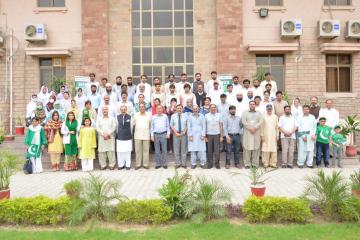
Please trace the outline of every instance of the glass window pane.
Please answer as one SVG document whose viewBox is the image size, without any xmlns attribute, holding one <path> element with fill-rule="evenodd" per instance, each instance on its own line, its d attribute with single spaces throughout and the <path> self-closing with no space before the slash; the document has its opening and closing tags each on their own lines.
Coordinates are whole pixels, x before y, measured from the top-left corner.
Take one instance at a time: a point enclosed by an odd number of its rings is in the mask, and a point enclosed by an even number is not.
<svg viewBox="0 0 360 240">
<path fill-rule="evenodd" d="M 142 48 L 142 63 L 151 63 L 152 61 L 152 55 L 151 48 Z"/>
<path fill-rule="evenodd" d="M 184 12 L 175 12 L 174 19 L 174 26 L 177 27 L 184 27 Z"/>
<path fill-rule="evenodd" d="M 175 76 L 180 77 L 180 76 L 184 71 L 183 70 L 183 66 L 175 66 L 174 71 Z"/>
<path fill-rule="evenodd" d="M 133 12 L 132 15 L 132 27 L 135 28 L 140 28 L 140 13 L 138 12 Z"/>
<path fill-rule="evenodd" d="M 194 66 L 192 65 L 187 65 L 186 67 L 186 71 L 188 75 L 189 76 L 193 76 L 194 74 Z M 189 78 L 190 80 L 190 77 Z"/>
<path fill-rule="evenodd" d="M 153 14 L 154 28 L 171 28 L 172 26 L 172 12 L 154 12 Z"/>
<path fill-rule="evenodd" d="M 62 67 L 54 67 L 53 70 L 54 76 L 57 78 L 65 78 L 66 74 L 66 68 Z"/>
<path fill-rule="evenodd" d="M 184 48 L 175 48 L 175 62 L 178 63 L 184 63 Z"/>
<path fill-rule="evenodd" d="M 278 89 L 279 90 L 284 90 L 284 67 L 282 66 L 271 66 L 271 70 L 270 71 L 272 75 L 273 80 L 276 81 Z"/>
<path fill-rule="evenodd" d="M 173 41 L 172 30 L 154 30 L 154 38 L 153 42 L 154 46 L 171 46 L 173 45 Z"/>
<path fill-rule="evenodd" d="M 41 85 L 51 86 L 50 85 L 50 84 L 52 80 L 52 68 L 47 68 L 49 69 L 40 69 L 40 79 Z"/>
<path fill-rule="evenodd" d="M 270 64 L 273 65 L 283 65 L 284 63 L 284 57 L 281 55 L 271 55 L 270 60 Z"/>
<path fill-rule="evenodd" d="M 142 28 L 151 28 L 151 13 L 147 12 L 143 12 L 142 15 Z"/>
<path fill-rule="evenodd" d="M 38 0 L 38 6 L 41 7 L 52 7 L 52 0 Z"/>
<path fill-rule="evenodd" d="M 156 10 L 172 10 L 172 0 L 153 0 L 153 9 Z"/>
<path fill-rule="evenodd" d="M 54 2 L 54 7 L 65 7 L 65 0 L 54 0 L 54 1 L 53 4 Z"/>
<path fill-rule="evenodd" d="M 132 0 L 132 10 L 139 10 L 140 8 L 140 0 Z"/>
<path fill-rule="evenodd" d="M 282 6 L 282 0 L 269 0 L 269 5 L 272 6 Z"/>
<path fill-rule="evenodd" d="M 133 76 L 140 76 L 141 74 L 141 69 L 139 65 L 133 65 Z"/>
<path fill-rule="evenodd" d="M 337 64 L 337 56 L 335 55 L 326 55 L 326 64 Z"/>
<path fill-rule="evenodd" d="M 186 50 L 186 62 L 188 63 L 192 63 L 194 61 L 193 56 L 193 48 L 191 47 L 187 47 Z"/>
<path fill-rule="evenodd" d="M 150 66 L 144 66 L 143 69 L 143 74 L 147 75 L 148 77 L 151 76 L 152 76 L 152 67 Z"/>
<path fill-rule="evenodd" d="M 173 67 L 171 66 L 166 66 L 165 69 L 165 75 L 167 78 L 169 74 L 173 74 L 174 70 L 173 72 Z"/>
<path fill-rule="evenodd" d="M 173 49 L 171 48 L 154 48 L 154 63 L 172 63 L 173 61 Z"/>
<path fill-rule="evenodd" d="M 140 63 L 140 48 L 133 48 L 132 56 L 133 60 L 133 63 Z"/>
<path fill-rule="evenodd" d="M 179 30 L 181 29 L 177 29 L 175 30 L 175 34 L 174 41 L 175 45 L 183 45 L 184 43 L 184 31 L 183 29 Z"/>
<path fill-rule="evenodd" d="M 186 27 L 193 27 L 193 13 L 192 11 L 190 12 L 186 12 Z"/>
<path fill-rule="evenodd" d="M 132 30 L 132 42 L 133 46 L 140 46 L 140 30 Z"/>
<path fill-rule="evenodd" d="M 339 54 L 338 59 L 339 64 L 343 65 L 344 64 L 351 64 L 351 59 L 350 55 L 340 55 Z"/>
<path fill-rule="evenodd" d="M 186 32 L 186 44 L 187 46 L 192 45 L 193 45 L 193 30 L 191 29 L 187 29 Z"/>
<path fill-rule="evenodd" d="M 142 6 L 142 10 L 150 10 L 151 8 L 151 0 L 140 0 L 142 1 L 142 5 L 140 6 Z"/>
<path fill-rule="evenodd" d="M 152 44 L 152 37 L 151 30 L 143 30 L 142 33 L 143 34 L 142 39 L 142 45 L 145 46 L 151 46 Z"/>
<path fill-rule="evenodd" d="M 338 86 L 338 82 L 337 77 L 338 75 L 337 68 L 327 67 L 326 70 L 326 91 L 329 92 L 337 92 Z"/>
<path fill-rule="evenodd" d="M 162 67 L 156 66 L 154 67 L 153 68 L 153 75 L 159 77 L 163 76 L 162 75 Z"/>
<path fill-rule="evenodd" d="M 185 7 L 187 8 L 185 9 L 192 10 L 193 8 L 193 0 L 185 0 L 186 2 Z"/>
<path fill-rule="evenodd" d="M 50 58 L 41 58 L 40 61 L 40 66 L 52 66 L 52 59 Z"/>
<path fill-rule="evenodd" d="M 174 9 L 176 10 L 180 10 L 184 9 L 184 0 L 174 0 Z"/>
<path fill-rule="evenodd" d="M 268 6 L 268 0 L 256 0 L 255 3 L 256 6 Z"/>
<path fill-rule="evenodd" d="M 269 55 L 256 55 L 256 65 L 269 65 L 270 63 L 270 59 Z"/>
<path fill-rule="evenodd" d="M 351 84 L 351 71 L 349 67 L 340 67 L 339 70 L 339 91 L 342 92 L 350 92 Z"/>
</svg>

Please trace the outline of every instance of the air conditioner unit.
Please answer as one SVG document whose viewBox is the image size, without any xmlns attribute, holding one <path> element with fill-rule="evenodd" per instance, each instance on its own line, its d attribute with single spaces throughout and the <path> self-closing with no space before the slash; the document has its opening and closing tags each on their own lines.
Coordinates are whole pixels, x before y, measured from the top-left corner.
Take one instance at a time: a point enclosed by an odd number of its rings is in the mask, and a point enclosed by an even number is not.
<svg viewBox="0 0 360 240">
<path fill-rule="evenodd" d="M 320 19 L 318 23 L 319 32 L 319 36 L 323 38 L 335 38 L 339 36 L 340 36 L 340 22 L 339 20 L 329 19 Z"/>
<path fill-rule="evenodd" d="M 298 37 L 302 35 L 302 23 L 300 19 L 282 19 L 281 22 L 281 36 L 284 37 Z"/>
<path fill-rule="evenodd" d="M 345 37 L 348 38 L 353 38 L 360 39 L 360 20 L 348 20 L 346 24 L 346 30 Z"/>
<path fill-rule="evenodd" d="M 30 24 L 25 27 L 25 40 L 29 41 L 30 42 L 44 41 L 44 43 L 47 39 L 46 26 L 45 24 Z"/>
</svg>

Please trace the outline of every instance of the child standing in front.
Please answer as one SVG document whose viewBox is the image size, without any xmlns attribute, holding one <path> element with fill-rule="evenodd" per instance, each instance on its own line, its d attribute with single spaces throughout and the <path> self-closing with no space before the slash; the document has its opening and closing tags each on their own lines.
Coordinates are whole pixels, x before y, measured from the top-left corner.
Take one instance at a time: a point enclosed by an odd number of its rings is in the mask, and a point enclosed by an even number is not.
<svg viewBox="0 0 360 240">
<path fill-rule="evenodd" d="M 341 168 L 341 162 L 343 154 L 343 145 L 344 145 L 346 141 L 344 136 L 345 135 L 341 134 L 341 127 L 338 125 L 337 124 L 334 128 L 335 133 L 331 136 L 331 143 L 333 146 L 333 157 L 332 166 Z"/>
<path fill-rule="evenodd" d="M 317 126 L 316 133 L 316 163 L 317 167 L 321 167 L 321 161 L 323 158 L 325 167 L 328 168 L 329 166 L 329 145 L 331 133 L 331 129 L 330 127 L 325 125 L 326 123 L 326 118 L 322 117 L 319 119 L 319 123 L 321 123 Z"/>
<path fill-rule="evenodd" d="M 81 127 L 80 132 L 78 144 L 79 149 L 80 153 L 79 154 L 79 158 L 81 159 L 82 171 L 91 171 L 94 169 L 93 164 L 93 160 L 95 159 L 96 137 L 96 133 L 95 128 L 91 126 L 91 122 L 90 118 L 85 118 L 84 121 L 84 125 Z"/>
<path fill-rule="evenodd" d="M 42 154 L 42 150 L 47 143 L 45 134 L 44 130 L 40 125 L 40 120 L 37 118 L 32 118 L 32 123 L 29 127 L 26 133 L 25 142 L 25 144 L 27 147 L 26 159 L 31 159 L 29 160 L 33 163 L 32 164 L 33 173 L 39 173 L 43 172 L 43 169 L 41 160 Z"/>
</svg>

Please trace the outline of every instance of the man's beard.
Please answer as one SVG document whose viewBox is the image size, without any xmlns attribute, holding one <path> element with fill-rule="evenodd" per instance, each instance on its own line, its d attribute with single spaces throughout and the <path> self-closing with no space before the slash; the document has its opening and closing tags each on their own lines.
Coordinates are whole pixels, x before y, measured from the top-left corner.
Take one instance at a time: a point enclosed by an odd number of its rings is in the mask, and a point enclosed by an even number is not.
<svg viewBox="0 0 360 240">
<path fill-rule="evenodd" d="M 117 82 L 116 85 L 121 86 L 121 82 Z"/>
<path fill-rule="evenodd" d="M 131 86 L 132 86 L 132 83 L 129 83 L 126 85 Z"/>
<path fill-rule="evenodd" d="M 237 98 L 238 103 L 239 102 L 242 102 L 243 98 Z"/>
<path fill-rule="evenodd" d="M 111 94 L 112 92 L 112 90 L 108 91 L 110 90 L 106 90 L 107 94 Z"/>
</svg>

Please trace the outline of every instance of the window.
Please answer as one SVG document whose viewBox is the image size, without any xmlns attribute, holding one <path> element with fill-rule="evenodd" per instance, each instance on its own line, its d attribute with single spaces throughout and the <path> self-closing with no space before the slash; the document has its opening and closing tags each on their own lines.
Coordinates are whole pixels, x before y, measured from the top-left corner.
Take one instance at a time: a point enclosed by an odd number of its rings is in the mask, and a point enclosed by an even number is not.
<svg viewBox="0 0 360 240">
<path fill-rule="evenodd" d="M 65 0 L 38 0 L 38 7 L 65 7 Z"/>
<path fill-rule="evenodd" d="M 274 81 L 276 81 L 278 90 L 284 90 L 285 69 L 284 62 L 284 55 L 256 55 L 256 61 L 257 71 L 258 71 L 262 69 L 266 74 L 266 72 L 270 72 Z"/>
<path fill-rule="evenodd" d="M 352 3 L 352 1 L 350 0 L 324 0 L 324 5 L 342 6 L 350 6 Z"/>
<path fill-rule="evenodd" d="M 172 73 L 176 75 L 176 78 L 180 78 L 181 73 L 186 72 L 189 76 L 189 80 L 192 81 L 194 60 L 193 47 L 193 0 L 132 0 L 132 52 L 133 74 L 135 82 L 138 82 L 141 74 L 146 74 L 151 79 L 156 76 L 160 77 L 164 81 L 168 75 Z"/>
<path fill-rule="evenodd" d="M 53 79 L 65 78 L 66 77 L 66 73 L 65 58 L 57 57 L 53 57 L 55 58 L 40 58 L 39 62 L 40 68 L 40 81 L 41 85 L 45 85 L 49 87 L 50 89 Z"/>
<path fill-rule="evenodd" d="M 283 0 L 255 0 L 255 5 L 258 6 L 283 6 Z"/>
<path fill-rule="evenodd" d="M 351 55 L 326 55 L 326 92 L 351 92 Z"/>
</svg>

